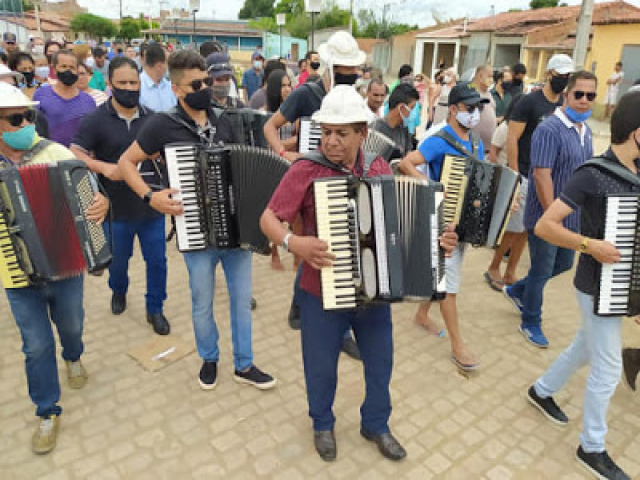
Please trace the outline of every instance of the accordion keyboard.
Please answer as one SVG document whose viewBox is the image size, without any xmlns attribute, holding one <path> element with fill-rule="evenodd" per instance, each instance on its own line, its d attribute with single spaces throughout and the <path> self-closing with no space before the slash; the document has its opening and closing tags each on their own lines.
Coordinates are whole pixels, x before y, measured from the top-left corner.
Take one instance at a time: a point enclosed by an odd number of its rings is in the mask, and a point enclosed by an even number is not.
<svg viewBox="0 0 640 480">
<path fill-rule="evenodd" d="M 467 177 L 465 173 L 466 162 L 464 158 L 446 156 L 443 163 L 440 182 L 445 185 L 445 195 L 443 207 L 444 224 L 459 223 L 464 197 L 463 193 L 466 189 L 466 185 L 468 181 Z"/>
<path fill-rule="evenodd" d="M 10 223 L 9 212 L 0 201 L 0 283 L 6 288 L 19 288 L 29 286 L 29 278 L 20 266 L 18 259 L 18 253 L 12 240 L 9 233 Z"/>
<path fill-rule="evenodd" d="M 304 154 L 317 149 L 320 145 L 322 134 L 320 125 L 314 122 L 308 117 L 302 117 L 300 121 L 298 136 L 298 152 Z"/>
</svg>

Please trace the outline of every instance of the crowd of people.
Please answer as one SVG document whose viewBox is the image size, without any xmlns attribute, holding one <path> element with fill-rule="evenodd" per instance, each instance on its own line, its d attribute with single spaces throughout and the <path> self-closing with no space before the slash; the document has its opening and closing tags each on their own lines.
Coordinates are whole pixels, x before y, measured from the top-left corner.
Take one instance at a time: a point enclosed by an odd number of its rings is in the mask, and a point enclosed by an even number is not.
<svg viewBox="0 0 640 480">
<path fill-rule="evenodd" d="M 320 297 L 320 268 L 330 265 L 334 256 L 317 236 L 311 182 L 318 177 L 349 175 L 365 177 L 397 173 L 440 182 L 445 156 L 450 155 L 495 163 L 519 173 L 522 185 L 503 239 L 483 276 L 490 288 L 503 293 L 521 318 L 519 331 L 534 347 L 545 348 L 550 344 L 542 328 L 543 291 L 548 280 L 573 268 L 575 251 L 580 253 L 575 283 L 583 323 L 573 342 L 526 393 L 528 400 L 554 423 L 564 425 L 569 421 L 552 397 L 581 365 L 590 364 L 582 432 L 576 457 L 593 473 L 605 478 L 629 478 L 605 452 L 606 412 L 623 367 L 633 389 L 640 364 L 638 349 L 621 350 L 621 318 L 601 318 L 592 312 L 599 264 L 619 261 L 619 251 L 600 238 L 602 219 L 595 218 L 593 204 L 606 193 L 640 191 L 640 186 L 616 177 L 587 161 L 594 156 L 591 130 L 586 122 L 592 112 L 599 80 L 590 72 L 576 69 L 570 56 L 558 53 L 549 59 L 542 87 L 528 91 L 524 64 L 494 70 L 491 65 L 478 65 L 461 80 L 454 68 L 442 64 L 432 79 L 404 64 L 389 86 L 378 72 L 365 66 L 366 56 L 350 33 L 338 32 L 299 62 L 297 76 L 281 58 L 266 60 L 260 48 L 251 54 L 251 64 L 238 81 L 228 50 L 217 42 L 204 42 L 199 49 L 172 52 L 161 44 L 94 46 L 48 42 L 21 52 L 12 33 L 3 34 L 3 63 L 0 67 L 0 168 L 78 158 L 98 175 L 106 195 L 96 193 L 87 218 L 101 223 L 110 209 L 111 221 L 103 224 L 114 249 L 108 272 L 112 314 L 120 315 L 127 309 L 128 269 L 137 235 L 146 268 L 145 304 L 148 323 L 156 334 L 168 335 L 172 327 L 162 311 L 167 295 L 166 215 L 181 215 L 183 207 L 166 183 L 162 156 L 166 145 L 177 142 L 199 143 L 234 142 L 233 127 L 225 110 L 247 107 L 270 115 L 263 132 L 269 148 L 292 164 L 261 217 L 261 227 L 272 242 L 272 267 L 282 268 L 277 248 L 292 252 L 300 262 L 288 318 L 290 327 L 301 330 L 303 364 L 315 449 L 327 461 L 337 458 L 333 410 L 340 350 L 363 362 L 366 392 L 361 411 L 361 436 L 375 443 L 384 457 L 400 461 L 407 453 L 390 431 L 391 398 L 388 392 L 394 358 L 389 304 L 378 304 L 337 312 L 324 311 Z M 80 360 L 83 350 L 83 276 L 4 290 L 23 339 L 29 393 L 41 420 L 31 442 L 34 453 L 47 453 L 55 447 L 61 410 L 52 322 L 57 327 L 70 388 L 83 388 L 89 376 Z M 276 379 L 255 365 L 252 348 L 252 254 L 249 250 L 209 248 L 183 253 L 189 276 L 195 343 L 203 363 L 196 379 L 203 390 L 217 386 L 218 331 L 213 308 L 216 267 L 222 263 L 229 293 L 235 381 L 264 390 L 275 387 Z M 458 306 L 466 244 L 458 241 L 454 225 L 449 225 L 439 241 L 446 252 L 446 296 L 439 304 L 451 346 L 450 360 L 462 371 L 475 371 L 481 363 L 462 334 Z M 608 81 L 607 114 L 611 114 L 611 147 L 599 161 L 620 165 L 636 175 L 640 153 L 640 92 L 629 91 L 618 103 L 621 63 Z M 379 157 L 367 164 L 361 148 L 370 128 L 386 136 L 395 146 L 391 162 Z M 321 126 L 320 150 L 313 154 L 298 153 L 299 120 L 309 116 Z M 419 305 L 414 319 L 430 334 L 444 336 L 445 332 L 430 316 L 430 302 Z M 515 271 L 527 244 L 531 260 L 528 274 L 519 280 Z M 502 261 L 508 253 L 508 263 L 501 273 Z"/>
</svg>

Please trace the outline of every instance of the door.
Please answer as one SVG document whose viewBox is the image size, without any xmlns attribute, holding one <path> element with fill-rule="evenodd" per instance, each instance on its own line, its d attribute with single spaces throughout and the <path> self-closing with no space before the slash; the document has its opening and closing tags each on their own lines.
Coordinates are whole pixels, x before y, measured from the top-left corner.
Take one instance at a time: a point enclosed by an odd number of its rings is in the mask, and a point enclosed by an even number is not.
<svg viewBox="0 0 640 480">
<path fill-rule="evenodd" d="M 620 95 L 623 95 L 633 85 L 635 81 L 640 79 L 640 45 L 624 45 L 621 61 L 623 63 L 624 79 L 620 86 Z"/>
</svg>

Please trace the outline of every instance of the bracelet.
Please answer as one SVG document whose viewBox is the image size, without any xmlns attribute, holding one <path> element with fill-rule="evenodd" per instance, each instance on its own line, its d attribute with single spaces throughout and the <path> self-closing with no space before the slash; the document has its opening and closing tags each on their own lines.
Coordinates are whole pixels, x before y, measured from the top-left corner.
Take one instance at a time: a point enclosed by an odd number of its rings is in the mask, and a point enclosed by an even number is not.
<svg viewBox="0 0 640 480">
<path fill-rule="evenodd" d="M 585 253 L 588 247 L 589 243 L 589 239 L 588 237 L 584 237 L 580 244 L 579 248 L 579 252 L 581 253 Z"/>
<path fill-rule="evenodd" d="M 142 198 L 143 202 L 148 205 L 150 204 L 151 199 L 153 192 L 153 191 L 151 188 Z"/>
<path fill-rule="evenodd" d="M 287 151 L 283 148 L 282 148 L 279 153 L 280 158 L 281 157 L 284 157 L 284 155 L 286 152 Z"/>
</svg>

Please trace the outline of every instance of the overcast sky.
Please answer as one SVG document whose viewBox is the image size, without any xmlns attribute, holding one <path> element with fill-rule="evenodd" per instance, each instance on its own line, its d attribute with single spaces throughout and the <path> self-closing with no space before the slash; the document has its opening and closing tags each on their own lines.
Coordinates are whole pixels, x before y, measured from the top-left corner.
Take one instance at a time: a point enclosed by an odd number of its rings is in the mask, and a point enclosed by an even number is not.
<svg viewBox="0 0 640 480">
<path fill-rule="evenodd" d="M 462 16 L 476 17 L 487 16 L 491 14 L 491 5 L 495 6 L 496 13 L 506 11 L 512 8 L 528 8 L 529 0 L 490 0 L 486 1 L 470 0 L 458 0 L 454 2 L 447 0 L 354 0 L 354 12 L 364 8 L 373 8 L 380 16 L 385 3 L 391 4 L 388 12 L 389 18 L 397 22 L 415 24 L 423 27 L 434 24 L 432 12 L 444 19 L 464 17 Z M 200 11 L 196 17 L 206 19 L 237 19 L 238 10 L 244 5 L 244 0 L 200 0 Z M 189 0 L 121 0 L 123 4 L 123 14 L 136 16 L 141 12 L 148 12 L 150 8 L 154 15 L 158 14 L 160 8 L 189 8 Z M 114 18 L 118 16 L 119 0 L 105 0 L 98 2 L 91 0 L 78 0 L 79 4 L 85 6 L 91 5 L 89 9 L 91 13 Z M 338 4 L 344 8 L 349 8 L 349 0 L 336 0 Z M 581 0 L 565 0 L 570 5 L 579 5 Z M 640 7 L 640 0 L 627 0 L 634 5 Z"/>
</svg>

